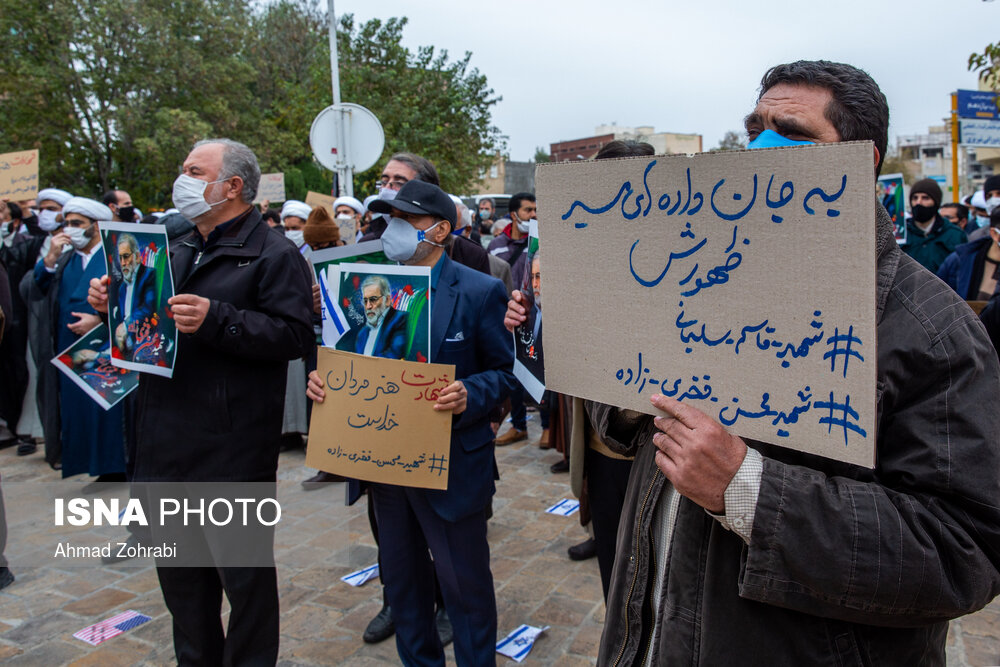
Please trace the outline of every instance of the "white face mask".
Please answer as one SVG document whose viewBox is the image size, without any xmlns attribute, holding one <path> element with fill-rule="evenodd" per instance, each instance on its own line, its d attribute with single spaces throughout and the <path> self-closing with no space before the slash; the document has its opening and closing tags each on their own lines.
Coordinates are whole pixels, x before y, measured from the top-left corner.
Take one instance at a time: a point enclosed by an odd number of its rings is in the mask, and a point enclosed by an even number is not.
<svg viewBox="0 0 1000 667">
<path fill-rule="evenodd" d="M 336 217 L 336 219 L 340 221 L 345 222 L 351 221 L 355 219 L 353 215 L 347 214 L 341 214 Z"/>
<path fill-rule="evenodd" d="M 212 207 L 227 201 L 225 199 L 212 203 L 207 202 L 204 195 L 207 186 L 222 181 L 207 182 L 182 173 L 174 182 L 172 196 L 174 204 L 180 213 L 189 220 L 193 220 L 211 211 Z"/>
<path fill-rule="evenodd" d="M 516 213 L 515 218 L 517 227 L 522 234 L 527 234 L 530 230 L 530 221 L 522 221 L 516 218 Z"/>
<path fill-rule="evenodd" d="M 87 246 L 91 239 L 91 238 L 86 235 L 87 230 L 76 227 L 67 227 L 62 231 L 69 237 L 72 244 L 76 249 L 81 250 Z"/>
<path fill-rule="evenodd" d="M 0 223 L 0 238 L 3 238 L 7 236 L 11 233 L 12 223 L 10 222 Z"/>
<path fill-rule="evenodd" d="M 440 222 L 434 224 L 426 230 L 419 230 L 408 222 L 399 218 L 390 217 L 386 228 L 381 237 L 384 255 L 391 260 L 406 263 L 417 255 L 418 246 L 422 242 L 441 247 L 442 245 L 425 238 L 426 233 L 435 228 Z"/>
<path fill-rule="evenodd" d="M 38 222 L 39 226 L 43 231 L 48 232 L 54 231 L 60 227 L 60 223 L 56 221 L 57 212 L 49 210 L 41 210 L 38 214 Z"/>
<path fill-rule="evenodd" d="M 1000 197 L 993 196 L 986 201 L 986 210 L 988 215 L 992 214 L 994 210 L 1000 207 Z"/>
<path fill-rule="evenodd" d="M 285 230 L 285 236 L 294 243 L 297 247 L 301 247 L 304 243 L 304 230 Z"/>
</svg>

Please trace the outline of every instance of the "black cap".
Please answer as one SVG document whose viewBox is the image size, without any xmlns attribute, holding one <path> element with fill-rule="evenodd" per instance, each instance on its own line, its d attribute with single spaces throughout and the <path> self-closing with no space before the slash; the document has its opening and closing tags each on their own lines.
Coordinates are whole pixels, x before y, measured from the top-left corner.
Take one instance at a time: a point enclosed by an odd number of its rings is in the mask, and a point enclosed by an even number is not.
<svg viewBox="0 0 1000 667">
<path fill-rule="evenodd" d="M 376 199 L 369 204 L 369 210 L 378 213 L 390 214 L 393 209 L 416 215 L 430 215 L 448 220 L 454 230 L 456 223 L 456 205 L 442 189 L 435 185 L 422 181 L 410 180 L 397 193 L 395 198 L 391 200 Z"/>
<path fill-rule="evenodd" d="M 983 188 L 983 192 L 984 196 L 990 192 L 996 190 L 1000 190 L 1000 175 L 994 175 L 987 178 L 984 182 Z"/>
</svg>

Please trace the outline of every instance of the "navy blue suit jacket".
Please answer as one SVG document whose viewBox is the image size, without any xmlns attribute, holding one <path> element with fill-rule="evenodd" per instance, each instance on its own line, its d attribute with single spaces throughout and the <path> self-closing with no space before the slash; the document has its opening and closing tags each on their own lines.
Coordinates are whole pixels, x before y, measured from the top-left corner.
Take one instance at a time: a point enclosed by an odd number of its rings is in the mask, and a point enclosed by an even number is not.
<svg viewBox="0 0 1000 667">
<path fill-rule="evenodd" d="M 155 272 L 140 263 L 136 270 L 135 279 L 135 285 L 132 296 L 131 313 L 128 322 L 140 322 L 154 312 L 156 306 L 155 281 L 154 283 Z M 127 283 L 123 280 L 119 283 L 118 296 L 118 315 L 123 321 L 126 308 Z"/>
<path fill-rule="evenodd" d="M 456 378 L 464 383 L 468 393 L 466 411 L 453 417 L 448 490 L 423 490 L 435 511 L 444 519 L 454 521 L 486 508 L 494 491 L 494 436 L 489 419 L 489 412 L 510 393 L 517 381 L 513 375 L 513 339 L 503 325 L 507 296 L 503 282 L 454 262 L 445 255 L 431 305 L 432 310 L 430 351 L 432 362 L 456 365 Z"/>
<path fill-rule="evenodd" d="M 406 353 L 408 313 L 390 307 L 385 316 L 372 352 L 371 356 L 395 359 L 403 359 Z M 370 326 L 362 326 L 356 335 L 355 352 L 363 355 L 371 330 Z"/>
<path fill-rule="evenodd" d="M 489 419 L 490 410 L 508 396 L 517 381 L 513 375 L 513 339 L 503 325 L 507 301 L 506 289 L 501 281 L 457 263 L 444 256 L 431 304 L 431 359 L 434 363 L 455 364 L 455 379 L 463 381 L 468 393 L 466 411 L 453 417 L 448 488 L 444 491 L 421 489 L 437 514 L 446 520 L 454 521 L 486 509 L 494 490 L 494 436 Z M 352 479 L 347 490 L 348 505 L 360 496 L 361 485 Z"/>
</svg>

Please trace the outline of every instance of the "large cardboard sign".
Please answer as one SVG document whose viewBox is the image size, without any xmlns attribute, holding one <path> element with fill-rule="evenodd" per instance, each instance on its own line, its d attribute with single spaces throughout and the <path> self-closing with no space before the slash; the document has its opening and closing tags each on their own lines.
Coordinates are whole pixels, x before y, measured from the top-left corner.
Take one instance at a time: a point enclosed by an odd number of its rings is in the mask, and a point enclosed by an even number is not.
<svg viewBox="0 0 1000 667">
<path fill-rule="evenodd" d="M 875 279 L 875 189 L 871 143 L 852 143 L 682 156 L 664 156 L 540 165 L 537 170 L 540 238 L 545 248 L 545 378 L 548 389 L 653 414 L 650 395 L 661 393 L 697 407 L 739 435 L 867 467 L 874 466 L 876 395 Z"/>
<path fill-rule="evenodd" d="M 284 175 L 283 173 L 270 173 L 261 175 L 257 193 L 253 203 L 257 204 L 265 200 L 271 203 L 285 202 L 286 198 Z"/>
<path fill-rule="evenodd" d="M 39 150 L 31 150 L 0 154 L 0 198 L 4 198 L 14 201 L 28 200 L 37 197 L 38 187 Z"/>
<path fill-rule="evenodd" d="M 326 396 L 324 402 L 313 404 L 306 461 L 310 467 L 363 480 L 430 489 L 446 489 L 450 464 L 450 441 L 452 413 L 435 411 L 433 407 L 441 391 L 455 380 L 454 365 L 429 364 L 366 356 L 320 347 L 318 351 L 318 373 L 324 379 Z"/>
</svg>

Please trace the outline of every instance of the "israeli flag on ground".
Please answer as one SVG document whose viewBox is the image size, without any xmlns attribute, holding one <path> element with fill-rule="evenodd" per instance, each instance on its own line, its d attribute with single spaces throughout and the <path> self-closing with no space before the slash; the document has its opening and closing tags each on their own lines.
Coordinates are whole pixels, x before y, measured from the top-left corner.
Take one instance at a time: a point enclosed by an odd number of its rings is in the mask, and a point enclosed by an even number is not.
<svg viewBox="0 0 1000 667">
<path fill-rule="evenodd" d="M 562 516 L 570 516 L 579 510 L 580 502 L 574 500 L 563 498 L 559 502 L 545 510 L 546 513 L 556 514 Z"/>
<path fill-rule="evenodd" d="M 497 643 L 496 648 L 497 652 L 514 660 L 519 663 L 525 659 L 532 649 L 535 639 L 543 632 L 549 628 L 549 626 L 539 628 L 523 624 Z"/>
<path fill-rule="evenodd" d="M 332 299 L 330 293 L 330 279 L 335 281 L 334 287 L 339 287 L 340 272 L 339 267 L 335 265 L 330 267 L 325 271 L 320 271 L 318 275 L 319 279 L 321 297 L 322 323 L 322 337 L 324 346 L 334 347 L 336 343 L 349 329 L 349 323 L 340 306 L 335 300 L 336 294 Z"/>
<path fill-rule="evenodd" d="M 366 568 L 341 577 L 341 580 L 355 587 L 362 586 L 363 584 L 379 575 L 379 567 L 377 563 Z"/>
</svg>

